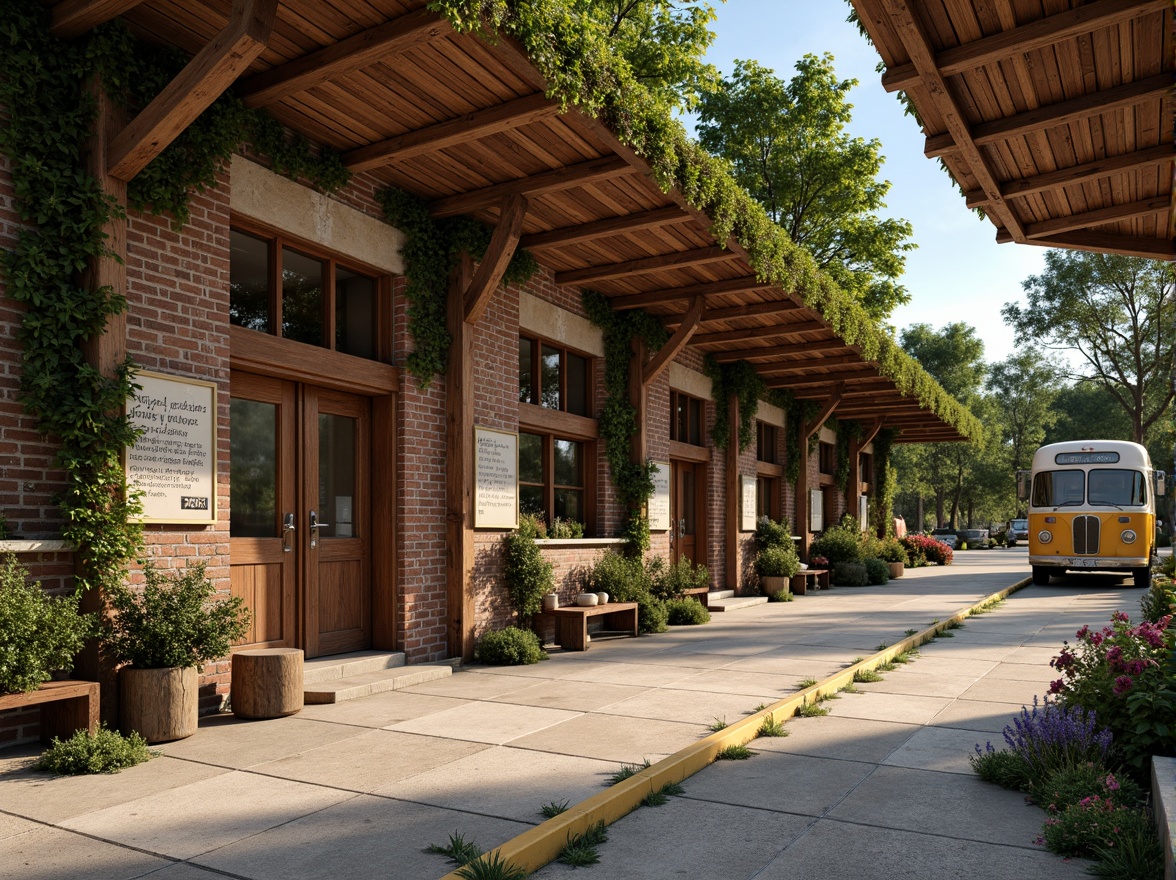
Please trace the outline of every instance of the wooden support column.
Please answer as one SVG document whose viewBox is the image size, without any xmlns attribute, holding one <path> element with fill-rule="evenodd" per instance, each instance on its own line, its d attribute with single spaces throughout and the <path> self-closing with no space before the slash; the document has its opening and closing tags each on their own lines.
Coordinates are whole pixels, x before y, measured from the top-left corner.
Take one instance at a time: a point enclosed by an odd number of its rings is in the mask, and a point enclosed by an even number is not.
<svg viewBox="0 0 1176 880">
<path fill-rule="evenodd" d="M 849 456 L 849 479 L 846 491 L 847 510 L 856 516 L 862 476 L 860 469 L 860 459 L 861 451 L 874 440 L 882 425 L 879 421 L 874 421 L 865 427 L 862 437 L 851 439 L 848 452 Z"/>
<path fill-rule="evenodd" d="M 839 404 L 844 394 L 845 386 L 843 382 L 837 382 L 828 398 L 823 402 L 819 411 L 812 421 L 799 424 L 795 427 L 799 435 L 801 460 L 796 485 L 796 522 L 793 527 L 802 538 L 799 550 L 802 560 L 807 561 L 809 548 L 811 544 L 811 532 L 808 527 L 809 511 L 809 502 L 808 465 L 809 461 L 808 442 L 810 437 L 817 433 Z"/>
<path fill-rule="evenodd" d="M 740 586 L 739 546 L 740 504 L 739 437 L 739 407 L 737 395 L 731 394 L 727 400 L 728 442 L 725 452 L 725 523 L 724 527 L 725 569 L 725 589 L 738 591 Z"/>
<path fill-rule="evenodd" d="M 474 452 L 473 325 L 465 320 L 465 297 L 474 273 L 472 259 L 464 253 L 450 277 L 447 308 L 447 323 L 451 338 L 446 374 L 446 450 L 447 456 L 446 515 L 447 635 L 449 656 L 473 660 L 475 616 L 473 598 L 468 587 L 472 580 L 474 560 L 473 504 Z"/>
</svg>

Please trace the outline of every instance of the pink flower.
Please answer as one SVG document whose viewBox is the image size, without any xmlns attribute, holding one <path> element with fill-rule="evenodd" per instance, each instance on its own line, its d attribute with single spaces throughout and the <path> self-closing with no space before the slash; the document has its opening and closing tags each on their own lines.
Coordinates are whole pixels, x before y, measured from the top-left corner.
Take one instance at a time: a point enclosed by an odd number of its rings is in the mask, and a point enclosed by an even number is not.
<svg viewBox="0 0 1176 880">
<path fill-rule="evenodd" d="M 1125 675 L 1116 678 L 1112 690 L 1113 694 L 1117 696 L 1122 694 L 1131 689 L 1134 683 L 1132 678 Z"/>
<path fill-rule="evenodd" d="M 1114 611 L 1111 616 L 1113 621 L 1124 622 L 1129 622 L 1129 616 L 1125 612 L 1121 611 Z"/>
<path fill-rule="evenodd" d="M 1104 784 L 1109 791 L 1116 791 L 1120 789 L 1120 786 L 1112 773 L 1108 773 Z"/>
<path fill-rule="evenodd" d="M 1053 695 L 1061 693 L 1064 689 L 1064 683 L 1063 679 L 1058 679 L 1050 682 L 1049 694 Z"/>
</svg>

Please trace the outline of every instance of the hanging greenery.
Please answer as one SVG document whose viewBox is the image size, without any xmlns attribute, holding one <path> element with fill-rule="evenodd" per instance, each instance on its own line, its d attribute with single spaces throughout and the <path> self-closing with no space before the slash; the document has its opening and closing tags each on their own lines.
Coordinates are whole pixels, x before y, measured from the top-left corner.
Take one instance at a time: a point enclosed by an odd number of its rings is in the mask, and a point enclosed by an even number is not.
<svg viewBox="0 0 1176 880">
<path fill-rule="evenodd" d="M 730 424 L 726 414 L 726 403 L 732 395 L 737 398 L 739 419 L 738 446 L 740 452 L 746 450 L 755 439 L 755 420 L 760 400 L 767 391 L 762 379 L 751 364 L 745 360 L 721 365 L 708 355 L 704 360 L 704 371 L 712 382 L 712 397 L 716 406 L 716 416 L 711 435 L 714 446 L 719 449 L 726 449 L 730 439 Z"/>
<path fill-rule="evenodd" d="M 832 419 L 836 434 L 836 459 L 835 482 L 838 488 L 844 491 L 848 488 L 850 469 L 850 449 L 851 441 L 861 439 L 864 435 L 864 429 L 859 422 L 849 420 L 843 421 Z"/>
<path fill-rule="evenodd" d="M 893 428 L 884 428 L 878 432 L 873 442 L 873 473 L 874 501 L 870 511 L 871 528 L 878 537 L 894 536 L 893 504 L 897 489 L 897 479 L 891 463 L 891 457 L 894 441 L 898 434 L 898 430 Z"/>
<path fill-rule="evenodd" d="M 612 311 L 605 297 L 594 291 L 585 290 L 581 298 L 589 320 L 602 331 L 605 354 L 605 398 L 598 424 L 618 499 L 629 515 L 623 532 L 632 553 L 643 553 L 650 547 L 649 526 L 642 509 L 653 493 L 653 462 L 632 462 L 631 439 L 644 427 L 638 424 L 636 409 L 629 399 L 629 376 L 633 339 L 642 339 L 651 352 L 660 349 L 669 337 L 660 321 L 643 310 Z"/>
<path fill-rule="evenodd" d="M 479 259 L 484 256 L 492 235 L 492 229 L 468 216 L 437 220 L 432 218 L 425 202 L 401 189 L 389 187 L 377 194 L 387 221 L 405 234 L 405 244 L 401 251 L 405 264 L 408 325 L 416 347 L 407 357 L 406 366 L 423 387 L 428 387 L 434 377 L 444 371 L 451 339 L 446 322 L 449 276 L 464 251 Z M 535 274 L 539 266 L 529 252 L 519 248 L 510 261 L 503 280 L 508 285 L 523 284 Z"/>
<path fill-rule="evenodd" d="M 808 446 L 803 455 L 800 446 L 799 432 L 800 426 L 811 422 L 819 412 L 819 404 L 812 400 L 798 400 L 785 389 L 774 389 L 768 393 L 767 400 L 785 411 L 785 428 L 786 456 L 784 466 L 785 476 L 788 482 L 795 484 L 799 476 L 801 465 L 817 447 L 819 437 L 816 433 L 809 438 Z"/>
<path fill-rule="evenodd" d="M 127 492 L 121 455 L 137 436 L 123 409 L 133 390 L 133 362 L 128 358 L 107 378 L 87 363 L 80 346 L 103 332 L 110 318 L 127 310 L 126 300 L 107 287 L 89 287 L 80 282 L 83 269 L 95 259 L 113 257 L 102 228 L 125 214 L 83 167 L 83 148 L 96 120 L 96 102 L 86 85 L 98 76 L 115 103 L 137 113 L 187 61 L 183 56 L 136 41 L 120 23 L 106 24 L 73 42 L 62 41 L 48 34 L 49 8 L 34 0 L 8 0 L 0 17 L 0 101 L 9 116 L 0 130 L 0 148 L 9 159 L 17 209 L 23 223 L 13 248 L 0 252 L 0 265 L 8 295 L 25 307 L 18 335 L 23 348 L 20 399 L 41 432 L 59 441 L 55 464 L 65 472 L 65 489 L 56 497 L 64 517 L 63 537 L 78 548 L 77 590 L 104 588 L 121 582 L 126 566 L 142 549 L 139 500 Z M 348 176 L 337 157 L 325 151 L 313 156 L 303 142 L 286 140 L 281 126 L 261 111 L 249 111 L 233 96 L 222 97 L 128 185 L 130 207 L 169 213 L 177 229 L 188 220 L 188 193 L 215 185 L 216 174 L 243 140 L 253 140 L 255 149 L 272 153 L 274 165 L 329 190 L 345 183 Z"/>
</svg>

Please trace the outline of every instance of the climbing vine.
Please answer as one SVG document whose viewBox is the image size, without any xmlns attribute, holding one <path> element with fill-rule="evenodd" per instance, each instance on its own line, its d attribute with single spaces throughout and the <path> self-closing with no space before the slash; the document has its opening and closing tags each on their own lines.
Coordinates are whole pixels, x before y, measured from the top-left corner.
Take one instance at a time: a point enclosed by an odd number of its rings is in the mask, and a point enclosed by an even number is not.
<svg viewBox="0 0 1176 880">
<path fill-rule="evenodd" d="M 794 485 L 798 478 L 802 464 L 816 448 L 819 439 L 816 434 L 809 438 L 808 447 L 803 453 L 800 447 L 799 426 L 810 422 L 819 413 L 819 406 L 815 400 L 798 400 L 785 389 L 774 389 L 768 393 L 768 401 L 785 411 L 785 428 L 786 454 L 784 468 L 786 480 Z"/>
<path fill-rule="evenodd" d="M 891 463 L 891 453 L 898 430 L 893 428 L 883 428 L 876 436 L 873 442 L 873 469 L 874 503 L 871 509 L 871 525 L 876 535 L 883 537 L 893 535 L 894 525 L 892 512 L 894 500 L 897 490 L 897 482 L 894 469 Z"/>
<path fill-rule="evenodd" d="M 864 436 L 864 430 L 859 422 L 848 420 L 844 421 L 832 420 L 834 424 L 836 433 L 836 459 L 835 482 L 838 488 L 844 491 L 848 488 L 851 461 L 849 451 L 852 440 L 859 439 Z"/>
<path fill-rule="evenodd" d="M 704 370 L 712 382 L 712 397 L 718 410 L 711 433 L 712 441 L 716 448 L 726 449 L 730 440 L 730 423 L 726 416 L 726 403 L 733 394 L 737 398 L 739 419 L 738 438 L 739 452 L 746 450 L 755 438 L 755 420 L 760 400 L 766 392 L 764 382 L 752 365 L 746 361 L 721 364 L 708 355 L 704 360 Z"/>
<path fill-rule="evenodd" d="M 667 341 L 668 335 L 659 320 L 640 309 L 617 312 L 611 309 L 606 298 L 598 293 L 585 290 L 582 299 L 589 320 L 602 331 L 605 354 L 605 401 L 597 424 L 619 501 L 629 514 L 623 533 L 632 551 L 643 553 L 650 547 L 649 526 L 641 510 L 654 491 L 652 476 L 654 468 L 652 462 L 632 462 L 631 439 L 644 426 L 638 425 L 636 409 L 629 399 L 629 376 L 632 340 L 641 338 L 651 351 L 657 351 Z"/>
<path fill-rule="evenodd" d="M 445 369 L 451 337 L 447 328 L 446 316 L 449 276 L 464 251 L 476 258 L 483 257 L 492 237 L 492 229 L 468 216 L 436 220 L 432 217 L 425 202 L 401 189 L 389 187 L 377 194 L 387 220 L 405 235 L 405 243 L 401 251 L 405 266 L 408 327 L 413 337 L 415 348 L 406 359 L 406 366 L 424 388 Z M 503 280 L 508 285 L 522 284 L 531 278 L 539 268 L 531 253 L 518 248 L 507 267 Z"/>
<path fill-rule="evenodd" d="M 128 358 L 106 377 L 85 361 L 81 345 L 103 333 L 109 319 L 127 310 L 126 300 L 110 288 L 84 283 L 82 270 L 95 260 L 113 257 L 102 228 L 125 214 L 84 168 L 83 151 L 96 117 L 96 101 L 86 84 L 98 77 L 114 102 L 133 114 L 142 108 L 185 63 L 185 57 L 138 42 L 120 24 L 107 24 L 75 41 L 65 42 L 48 34 L 48 8 L 35 0 L 8 0 L 0 17 L 0 103 L 9 115 L 0 130 L 0 148 L 9 159 L 17 211 L 22 221 L 14 247 L 0 252 L 0 266 L 8 295 L 24 307 L 18 338 L 23 348 L 19 398 L 40 432 L 58 439 L 55 463 L 64 471 L 65 487 L 56 499 L 64 515 L 63 537 L 78 548 L 77 590 L 101 588 L 121 581 L 126 566 L 142 549 L 142 529 L 135 519 L 142 506 L 127 490 L 121 455 L 137 438 L 123 407 L 134 391 L 134 363 Z M 279 135 L 280 125 L 260 111 L 247 111 L 237 99 L 229 95 L 218 101 L 129 184 L 130 207 L 170 213 L 177 228 L 188 220 L 188 192 L 215 185 L 216 174 L 241 141 L 253 139 L 255 150 L 273 150 L 275 164 L 330 189 L 347 181 L 342 164 L 325 151 L 313 157 L 306 145 Z"/>
</svg>

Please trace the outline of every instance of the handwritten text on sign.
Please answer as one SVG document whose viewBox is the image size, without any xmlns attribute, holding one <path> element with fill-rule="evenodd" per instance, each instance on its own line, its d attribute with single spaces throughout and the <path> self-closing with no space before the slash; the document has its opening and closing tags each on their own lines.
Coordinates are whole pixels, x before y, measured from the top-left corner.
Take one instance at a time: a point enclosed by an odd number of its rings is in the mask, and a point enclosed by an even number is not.
<svg viewBox="0 0 1176 880">
<path fill-rule="evenodd" d="M 518 521 L 518 435 L 484 428 L 475 428 L 475 454 L 476 468 L 475 491 L 475 528 L 517 528 Z"/>
</svg>

